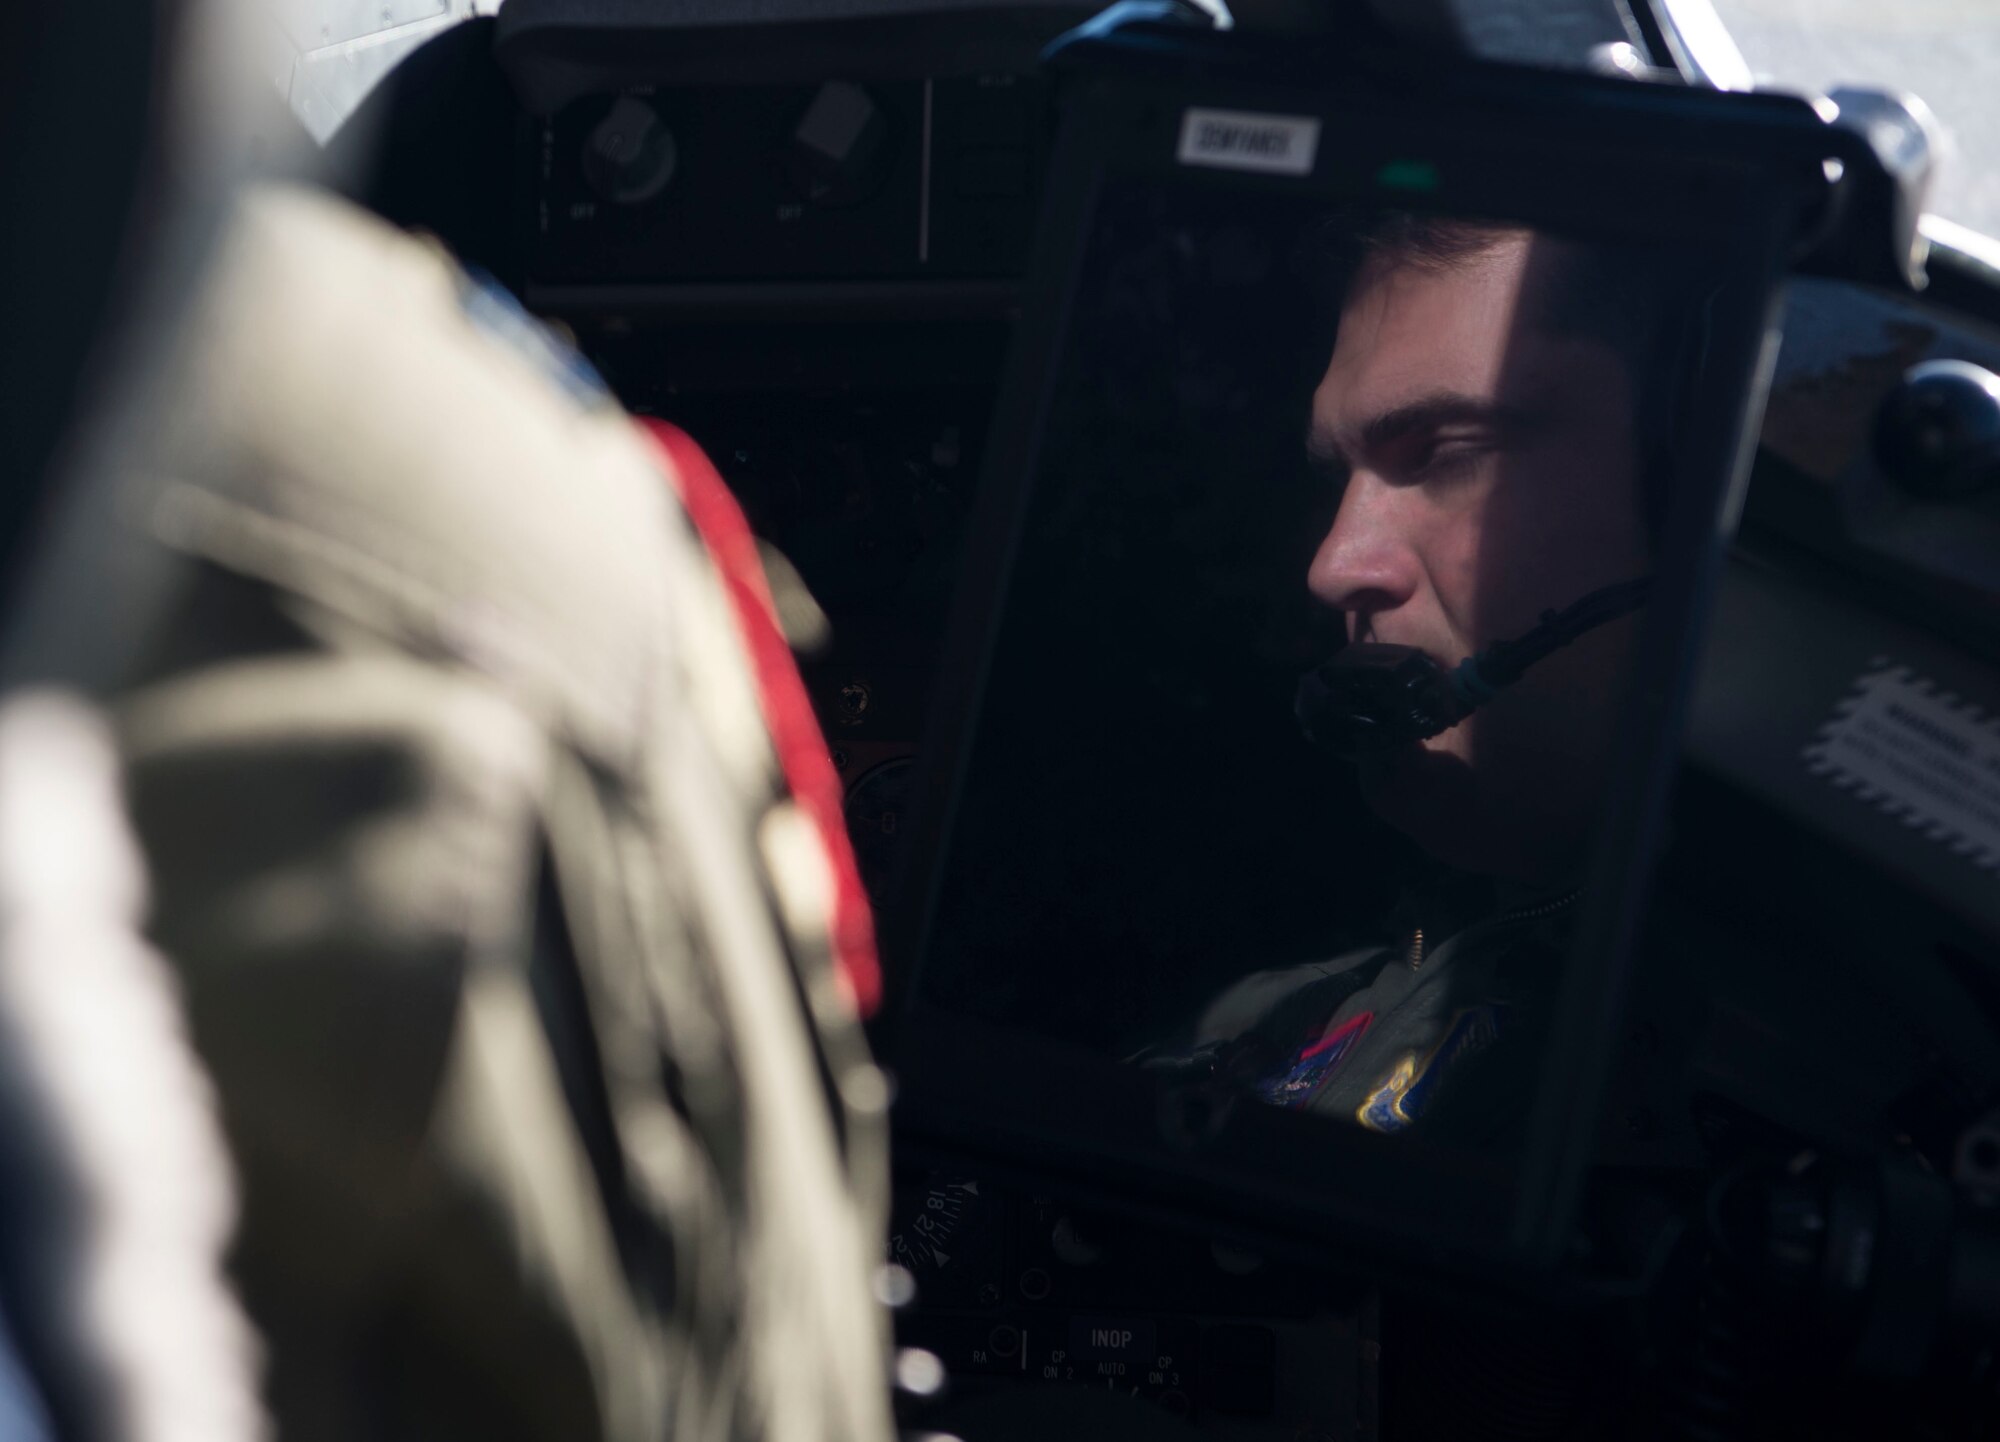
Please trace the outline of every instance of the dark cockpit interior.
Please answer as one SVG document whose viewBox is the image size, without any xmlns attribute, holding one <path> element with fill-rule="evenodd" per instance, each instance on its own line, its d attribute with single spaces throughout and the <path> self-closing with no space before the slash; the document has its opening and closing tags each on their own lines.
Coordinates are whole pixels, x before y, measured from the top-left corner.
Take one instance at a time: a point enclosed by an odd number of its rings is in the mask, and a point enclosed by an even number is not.
<svg viewBox="0 0 2000 1442">
<path fill-rule="evenodd" d="M 1634 1438 L 1980 1438 L 2000 1435 L 2000 244 L 1931 212 L 1944 176 L 1991 173 L 1991 134 L 1956 135 L 1902 89 L 1812 89 L 1735 77 L 1709 5 L 1631 0 L 509 0 L 426 33 L 354 107 L 245 160 L 311 184 L 447 255 L 569 388 L 690 439 L 742 512 L 829 767 L 884 982 L 865 1035 L 885 1081 L 891 1198 L 872 1285 L 890 1317 L 894 1428 L 967 1440 L 1204 1436 L 1230 1442 Z M 59 565 L 37 476 L 93 433 L 82 401 L 9 418 L 16 577 Z M 643 1174 L 619 1095 L 564 1079 L 600 1187 Z M 24 308 L 0 389 L 36 395 L 61 319 Z M 608 925 L 566 881 L 530 907 L 586 940 Z M 588 1051 L 615 1074 L 617 1037 L 590 996 L 556 1005 L 536 972 L 541 1015 L 596 1016 Z M 664 1088 L 697 1135 L 709 1094 L 689 1044 Z M 22 264 L 54 264 L 62 233 L 21 230 Z M 203 556 L 247 557 L 259 531 L 219 529 Z M 97 212 L 76 234 L 124 235 L 127 220 Z M 111 325 L 69 311 L 76 346 Z M 17 149 L 10 195 L 39 183 Z"/>
</svg>

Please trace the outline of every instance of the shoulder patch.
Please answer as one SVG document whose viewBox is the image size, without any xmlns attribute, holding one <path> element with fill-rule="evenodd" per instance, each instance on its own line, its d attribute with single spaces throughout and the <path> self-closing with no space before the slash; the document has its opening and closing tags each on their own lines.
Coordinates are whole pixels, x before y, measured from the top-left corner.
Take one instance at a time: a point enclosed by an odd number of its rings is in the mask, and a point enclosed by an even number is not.
<svg viewBox="0 0 2000 1442">
<path fill-rule="evenodd" d="M 1308 1103 L 1346 1054 L 1368 1029 L 1374 1020 L 1373 1012 L 1363 1012 L 1356 1015 L 1301 1051 L 1288 1067 L 1255 1083 L 1253 1090 L 1260 1100 L 1273 1105 L 1295 1108 Z"/>
<path fill-rule="evenodd" d="M 1456 1011 L 1441 1040 L 1426 1053 L 1405 1052 L 1356 1111 L 1356 1119 L 1364 1128 L 1385 1133 L 1401 1132 L 1419 1120 L 1430 1103 L 1446 1072 L 1464 1059 L 1488 1048 L 1497 1037 L 1507 1007 L 1503 1003 L 1492 1002 Z"/>
</svg>

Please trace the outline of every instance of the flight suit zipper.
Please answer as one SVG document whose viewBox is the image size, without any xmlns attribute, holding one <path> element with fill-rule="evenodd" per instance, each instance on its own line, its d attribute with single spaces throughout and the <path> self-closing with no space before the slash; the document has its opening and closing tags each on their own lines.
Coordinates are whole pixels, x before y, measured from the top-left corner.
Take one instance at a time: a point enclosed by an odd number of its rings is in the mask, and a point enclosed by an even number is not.
<svg viewBox="0 0 2000 1442">
<path fill-rule="evenodd" d="M 1536 919 L 1553 914 L 1575 903 L 1580 894 L 1580 890 L 1573 890 L 1558 897 L 1533 905 L 1521 907 L 1503 914 L 1497 920 L 1504 923 Z"/>
<path fill-rule="evenodd" d="M 1505 912 L 1486 924 L 1501 925 L 1544 918 L 1566 908 L 1576 901 L 1581 892 L 1573 890 L 1558 897 Z M 1412 971 L 1420 970 L 1426 958 L 1427 948 L 1425 932 L 1421 925 L 1413 928 L 1405 949 L 1405 962 Z"/>
</svg>

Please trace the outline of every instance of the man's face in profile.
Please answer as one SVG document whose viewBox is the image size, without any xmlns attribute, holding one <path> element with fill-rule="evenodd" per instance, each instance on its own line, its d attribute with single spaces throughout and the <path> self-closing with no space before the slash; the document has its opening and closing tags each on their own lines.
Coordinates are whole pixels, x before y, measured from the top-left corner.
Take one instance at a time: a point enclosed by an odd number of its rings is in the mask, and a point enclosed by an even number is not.
<svg viewBox="0 0 2000 1442">
<path fill-rule="evenodd" d="M 1417 646 L 1445 668 L 1601 587 L 1648 573 L 1629 363 L 1610 342 L 1549 325 L 1545 297 L 1571 250 L 1525 232 L 1492 231 L 1489 243 L 1448 262 L 1382 260 L 1364 269 L 1344 304 L 1335 350 L 1313 401 L 1311 450 L 1346 479 L 1338 512 L 1309 569 L 1312 594 L 1345 613 L 1349 639 Z M 1598 811 L 1637 625 L 1629 616 L 1596 629 L 1540 663 L 1488 705 L 1436 737 L 1360 763 L 1363 790 L 1370 807 L 1448 866 L 1532 884 L 1558 884 L 1577 873 Z"/>
</svg>

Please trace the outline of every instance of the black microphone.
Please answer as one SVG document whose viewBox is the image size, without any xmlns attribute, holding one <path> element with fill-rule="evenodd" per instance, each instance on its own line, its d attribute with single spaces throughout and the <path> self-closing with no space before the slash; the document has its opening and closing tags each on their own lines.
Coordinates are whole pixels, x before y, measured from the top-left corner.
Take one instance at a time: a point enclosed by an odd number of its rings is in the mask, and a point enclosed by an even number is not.
<svg viewBox="0 0 2000 1442">
<path fill-rule="evenodd" d="M 1651 577 L 1601 587 L 1561 611 L 1545 611 L 1538 625 L 1517 639 L 1497 642 L 1448 671 L 1418 647 L 1371 642 L 1351 644 L 1300 679 L 1294 711 L 1307 739 L 1351 759 L 1384 752 L 1443 733 L 1519 679 L 1530 667 L 1594 628 L 1642 607 L 1650 597 Z"/>
</svg>

